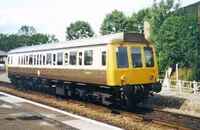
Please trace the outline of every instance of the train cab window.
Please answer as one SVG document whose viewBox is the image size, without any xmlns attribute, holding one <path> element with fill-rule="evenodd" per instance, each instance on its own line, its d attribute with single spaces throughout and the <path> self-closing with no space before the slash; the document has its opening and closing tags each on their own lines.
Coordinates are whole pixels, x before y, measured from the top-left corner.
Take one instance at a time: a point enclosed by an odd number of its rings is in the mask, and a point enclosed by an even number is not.
<svg viewBox="0 0 200 130">
<path fill-rule="evenodd" d="M 76 65 L 77 57 L 77 52 L 73 51 L 74 52 L 70 52 L 70 65 Z"/>
<path fill-rule="evenodd" d="M 36 55 L 34 55 L 34 58 L 33 65 L 36 65 Z"/>
<path fill-rule="evenodd" d="M 153 52 L 151 47 L 144 47 L 145 60 L 146 66 L 147 67 L 154 67 L 154 61 Z"/>
<path fill-rule="evenodd" d="M 127 47 L 118 47 L 117 49 L 116 47 L 116 52 L 117 66 L 119 68 L 129 68 L 128 60 Z"/>
<path fill-rule="evenodd" d="M 131 51 L 132 63 L 133 68 L 141 68 L 143 66 L 142 63 L 141 49 L 141 47 L 131 47 Z"/>
<path fill-rule="evenodd" d="M 102 66 L 106 66 L 106 51 L 102 51 Z"/>
<path fill-rule="evenodd" d="M 80 65 L 82 65 L 82 52 L 79 52 L 78 59 L 79 66 Z"/>
<path fill-rule="evenodd" d="M 63 53 L 57 53 L 57 65 L 63 65 Z"/>
<path fill-rule="evenodd" d="M 92 65 L 93 63 L 93 50 L 88 50 L 84 51 L 84 65 Z"/>
<path fill-rule="evenodd" d="M 33 65 L 33 55 L 29 55 L 29 65 Z"/>
<path fill-rule="evenodd" d="M 64 60 L 64 64 L 67 65 L 68 65 L 68 53 L 65 53 Z"/>
<path fill-rule="evenodd" d="M 46 61 L 44 60 L 46 60 L 46 56 L 44 54 L 43 56 L 43 65 L 46 65 Z"/>
<path fill-rule="evenodd" d="M 47 59 L 46 63 L 47 65 L 51 65 L 52 63 L 52 54 L 51 53 L 47 53 Z"/>
</svg>

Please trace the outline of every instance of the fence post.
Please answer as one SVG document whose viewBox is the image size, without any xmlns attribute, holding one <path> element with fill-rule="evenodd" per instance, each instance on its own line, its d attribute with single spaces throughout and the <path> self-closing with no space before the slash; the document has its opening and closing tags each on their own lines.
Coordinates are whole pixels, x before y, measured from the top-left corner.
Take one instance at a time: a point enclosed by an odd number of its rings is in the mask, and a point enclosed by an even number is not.
<svg viewBox="0 0 200 130">
<path fill-rule="evenodd" d="M 194 94 L 196 94 L 197 82 L 195 81 L 193 81 L 193 86 Z"/>
<path fill-rule="evenodd" d="M 179 91 L 182 92 L 182 87 L 181 80 L 178 80 L 178 83 Z"/>
<path fill-rule="evenodd" d="M 167 86 L 169 92 L 170 90 L 171 82 L 169 78 L 167 81 Z"/>
</svg>

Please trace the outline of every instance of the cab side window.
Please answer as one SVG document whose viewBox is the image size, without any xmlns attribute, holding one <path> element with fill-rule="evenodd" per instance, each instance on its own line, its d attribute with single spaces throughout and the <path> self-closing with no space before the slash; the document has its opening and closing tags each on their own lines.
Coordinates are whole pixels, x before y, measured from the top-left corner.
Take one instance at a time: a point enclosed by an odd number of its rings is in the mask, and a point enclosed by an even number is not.
<svg viewBox="0 0 200 130">
<path fill-rule="evenodd" d="M 145 47 L 144 49 L 145 57 L 146 67 L 154 67 L 154 62 L 153 51 L 151 47 Z"/>
<path fill-rule="evenodd" d="M 106 51 L 102 51 L 102 66 L 106 66 Z"/>
</svg>

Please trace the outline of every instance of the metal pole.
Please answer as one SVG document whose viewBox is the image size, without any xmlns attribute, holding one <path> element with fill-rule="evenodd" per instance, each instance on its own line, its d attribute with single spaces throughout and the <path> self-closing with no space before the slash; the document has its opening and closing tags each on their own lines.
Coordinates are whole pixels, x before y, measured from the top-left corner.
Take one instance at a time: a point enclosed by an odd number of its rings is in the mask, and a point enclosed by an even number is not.
<svg viewBox="0 0 200 130">
<path fill-rule="evenodd" d="M 177 63 L 176 66 L 176 79 L 178 83 L 178 67 L 179 63 Z"/>
</svg>

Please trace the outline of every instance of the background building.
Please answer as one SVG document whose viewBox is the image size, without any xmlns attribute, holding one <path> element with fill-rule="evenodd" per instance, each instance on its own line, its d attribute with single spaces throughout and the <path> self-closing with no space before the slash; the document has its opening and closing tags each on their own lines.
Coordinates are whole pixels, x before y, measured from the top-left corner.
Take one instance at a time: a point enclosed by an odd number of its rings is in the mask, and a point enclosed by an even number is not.
<svg viewBox="0 0 200 130">
<path fill-rule="evenodd" d="M 186 13 L 190 13 L 198 17 L 198 23 L 199 37 L 199 43 L 200 41 L 200 1 L 195 3 L 194 3 L 190 5 L 186 6 L 183 8 L 185 14 Z"/>
<path fill-rule="evenodd" d="M 0 66 L 1 68 L 4 64 L 5 66 L 5 62 L 7 58 L 7 52 L 1 51 L 0 49 Z"/>
</svg>

